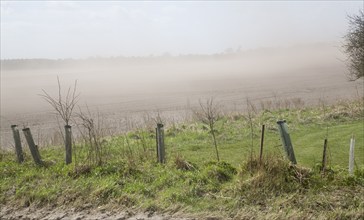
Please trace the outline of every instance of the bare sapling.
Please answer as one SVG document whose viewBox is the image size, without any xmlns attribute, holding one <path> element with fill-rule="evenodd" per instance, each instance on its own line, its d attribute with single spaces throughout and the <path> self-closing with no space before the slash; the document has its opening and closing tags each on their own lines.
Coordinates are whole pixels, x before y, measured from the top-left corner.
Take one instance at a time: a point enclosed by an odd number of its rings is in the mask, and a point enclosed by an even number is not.
<svg viewBox="0 0 364 220">
<path fill-rule="evenodd" d="M 134 126 L 134 122 L 131 121 L 129 117 L 125 116 L 125 120 L 124 118 L 126 130 L 124 133 L 124 137 L 123 146 L 125 147 L 126 144 L 127 152 L 127 158 L 130 163 L 134 163 L 134 155 L 131 143 L 130 142 L 129 133 L 132 129 Z"/>
<path fill-rule="evenodd" d="M 164 117 L 162 117 L 161 112 L 158 110 L 157 109 L 156 116 L 151 118 L 153 119 L 151 120 L 153 120 L 155 124 L 165 124 L 166 119 L 165 121 Z"/>
<path fill-rule="evenodd" d="M 259 162 L 261 165 L 262 161 L 263 154 L 264 140 L 265 126 L 263 123 L 262 127 L 261 134 L 260 151 Z"/>
<path fill-rule="evenodd" d="M 142 126 L 143 125 L 137 124 L 136 127 L 137 128 L 136 131 L 135 130 L 139 143 L 141 146 L 143 150 L 143 153 L 146 154 L 147 152 L 147 145 L 148 147 L 147 138 L 147 134 L 144 130 Z"/>
<path fill-rule="evenodd" d="M 104 133 L 102 127 L 101 118 L 99 113 L 97 114 L 96 121 L 95 120 L 90 111 L 88 107 L 87 108 L 87 113 L 81 111 L 81 109 L 80 108 L 79 113 L 76 114 L 77 119 L 79 119 L 83 131 L 80 131 L 81 134 L 88 147 L 87 158 L 90 164 L 94 164 L 98 166 L 102 164 L 104 159 L 104 155 L 105 153 L 103 147 L 102 137 L 104 136 L 103 133 Z"/>
<path fill-rule="evenodd" d="M 321 171 L 323 175 L 325 175 L 327 166 L 327 162 L 328 158 L 327 155 L 328 143 L 329 127 L 327 122 L 326 124 L 326 131 L 324 141 L 323 150 L 323 154 L 321 167 Z M 326 123 L 327 112 L 327 108 L 326 103 L 324 97 L 323 97 L 319 99 L 319 102 L 322 106 L 322 108 L 324 115 L 323 119 Z"/>
<path fill-rule="evenodd" d="M 248 119 L 250 130 L 251 135 L 251 139 L 250 160 L 251 161 L 253 160 L 254 142 L 254 134 L 253 117 L 255 115 L 253 115 L 256 111 L 255 107 L 251 101 L 250 101 L 248 97 L 246 100 L 247 106 Z"/>
<path fill-rule="evenodd" d="M 69 86 L 66 96 L 62 95 L 61 84 L 58 76 L 57 75 L 58 89 L 58 97 L 53 97 L 44 90 L 42 88 L 43 94 L 40 94 L 53 108 L 60 117 L 61 117 L 65 124 L 65 139 L 66 159 L 66 164 L 72 163 L 72 132 L 71 127 L 69 123 L 72 117 L 74 108 L 78 101 L 78 94 L 76 94 L 77 88 L 77 80 L 76 80 L 73 88 Z"/>
<path fill-rule="evenodd" d="M 155 123 L 158 126 L 155 128 L 156 140 L 156 145 L 157 159 L 159 163 L 163 164 L 166 162 L 165 155 L 165 149 L 164 132 L 164 128 L 165 120 L 161 115 L 161 113 L 158 109 L 156 113 L 156 115 L 153 119 Z"/>
<path fill-rule="evenodd" d="M 150 147 L 154 146 L 154 138 L 151 138 L 153 133 L 155 133 L 155 128 L 156 120 L 152 117 L 146 111 L 143 115 L 141 122 L 137 127 L 138 128 L 137 133 L 139 133 L 141 145 L 142 145 L 145 156 L 147 156 L 151 158 L 153 157 L 154 159 L 154 147 L 152 148 Z"/>
<path fill-rule="evenodd" d="M 199 121 L 209 126 L 211 136 L 212 136 L 213 141 L 215 149 L 217 160 L 220 161 L 219 153 L 216 138 L 216 133 L 215 127 L 216 123 L 220 117 L 221 111 L 220 112 L 220 107 L 214 102 L 214 98 L 210 98 L 205 100 L 205 102 L 199 100 L 200 107 L 201 111 L 198 111 L 195 113 Z"/>
</svg>

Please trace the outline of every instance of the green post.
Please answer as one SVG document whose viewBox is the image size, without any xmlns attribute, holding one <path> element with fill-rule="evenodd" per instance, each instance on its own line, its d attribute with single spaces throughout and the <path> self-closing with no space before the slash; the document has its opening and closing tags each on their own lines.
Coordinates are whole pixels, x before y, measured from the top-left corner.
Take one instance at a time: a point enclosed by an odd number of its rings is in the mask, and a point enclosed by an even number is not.
<svg viewBox="0 0 364 220">
<path fill-rule="evenodd" d="M 287 155 L 289 160 L 294 164 L 298 164 L 297 163 L 292 145 L 290 136 L 288 131 L 288 127 L 285 120 L 279 120 L 281 121 L 277 121 L 278 126 L 281 137 L 283 147 Z"/>
</svg>

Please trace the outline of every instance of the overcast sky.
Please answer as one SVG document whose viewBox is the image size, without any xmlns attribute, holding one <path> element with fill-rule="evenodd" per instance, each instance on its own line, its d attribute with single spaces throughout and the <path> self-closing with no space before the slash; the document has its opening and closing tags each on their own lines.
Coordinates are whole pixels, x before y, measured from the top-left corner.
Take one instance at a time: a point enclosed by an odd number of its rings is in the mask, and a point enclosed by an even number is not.
<svg viewBox="0 0 364 220">
<path fill-rule="evenodd" d="M 222 52 L 228 48 L 252 49 L 262 47 L 268 47 L 287 46 L 296 44 L 321 42 L 340 43 L 348 28 L 347 15 L 358 13 L 359 9 L 363 9 L 363 1 L 295 1 L 291 2 L 279 1 L 256 2 L 242 1 L 202 1 L 198 2 L 186 1 L 128 1 L 55 1 L 51 2 L 39 1 L 1 1 L 1 59 L 18 58 L 86 58 L 92 56 L 141 56 L 158 55 L 168 52 L 173 55 L 184 54 L 209 54 Z"/>
</svg>

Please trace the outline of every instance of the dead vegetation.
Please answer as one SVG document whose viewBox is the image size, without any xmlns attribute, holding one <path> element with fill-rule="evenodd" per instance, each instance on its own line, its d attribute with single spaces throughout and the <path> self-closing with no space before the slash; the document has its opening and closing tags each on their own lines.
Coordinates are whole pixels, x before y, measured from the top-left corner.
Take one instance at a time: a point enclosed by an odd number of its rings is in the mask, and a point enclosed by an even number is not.
<svg viewBox="0 0 364 220">
<path fill-rule="evenodd" d="M 217 143 L 215 126 L 217 121 L 221 116 L 221 107 L 215 102 L 213 97 L 209 98 L 204 101 L 200 100 L 199 102 L 200 108 L 200 110 L 195 111 L 195 115 L 199 121 L 200 121 L 209 127 L 209 133 L 210 133 L 212 137 L 216 155 L 217 161 L 220 161 L 220 158 Z"/>
</svg>

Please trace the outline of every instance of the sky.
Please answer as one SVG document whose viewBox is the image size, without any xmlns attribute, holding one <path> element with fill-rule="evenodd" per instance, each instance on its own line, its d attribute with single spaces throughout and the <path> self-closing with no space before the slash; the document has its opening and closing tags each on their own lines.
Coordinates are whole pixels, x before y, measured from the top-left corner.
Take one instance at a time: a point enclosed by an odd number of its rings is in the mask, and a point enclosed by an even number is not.
<svg viewBox="0 0 364 220">
<path fill-rule="evenodd" d="M 266 47 L 278 47 L 321 42 L 340 43 L 348 29 L 347 15 L 358 14 L 359 10 L 363 10 L 363 1 L 257 1 L 126 1 L 1 1 L 1 59 L 38 58 L 54 59 L 123 56 L 141 56 L 160 55 L 168 53 L 172 55 L 187 54 L 211 54 L 223 52 L 229 48 L 245 50 Z"/>
</svg>

